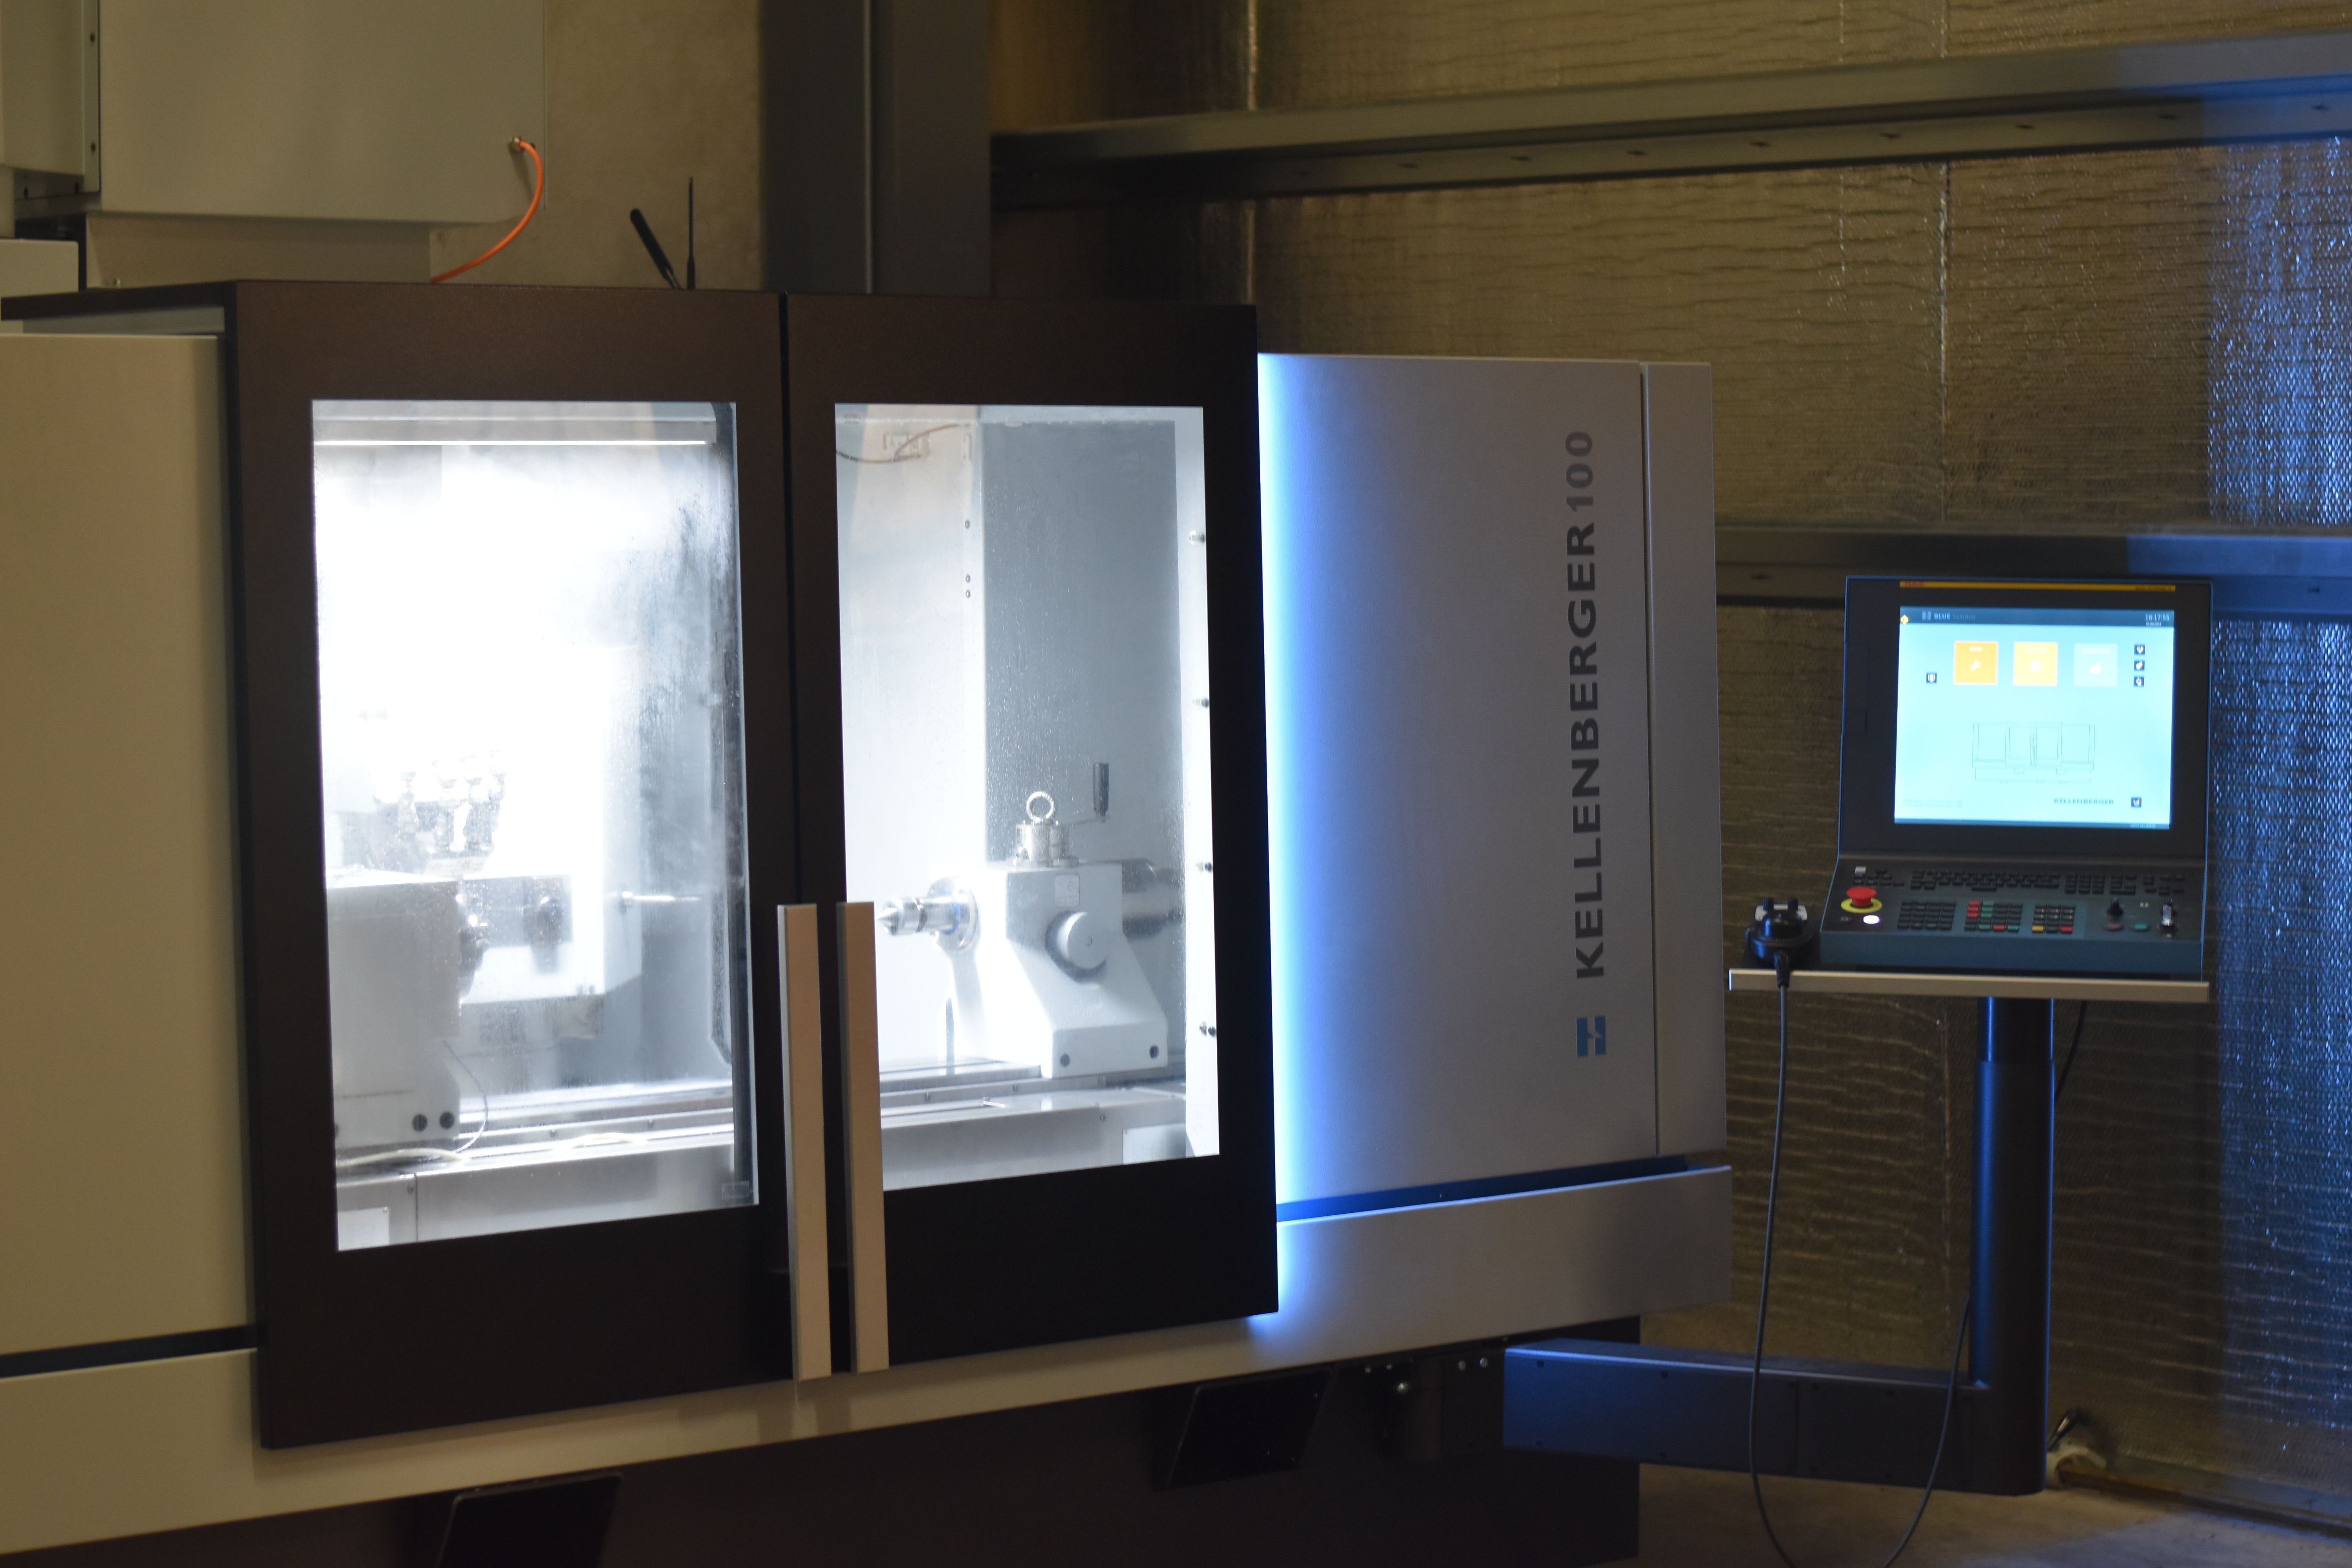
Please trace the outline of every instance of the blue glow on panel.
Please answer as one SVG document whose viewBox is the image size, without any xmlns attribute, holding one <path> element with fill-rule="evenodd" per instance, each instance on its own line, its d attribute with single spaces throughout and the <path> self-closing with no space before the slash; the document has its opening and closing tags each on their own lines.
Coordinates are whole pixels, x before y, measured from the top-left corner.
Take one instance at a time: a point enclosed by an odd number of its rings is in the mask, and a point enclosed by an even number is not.
<svg viewBox="0 0 2352 1568">
<path fill-rule="evenodd" d="M 1279 1205 L 1301 1189 L 1297 1163 L 1306 1146 L 1300 1115 L 1307 1098 L 1299 1069 L 1304 1026 L 1298 971 L 1307 953 L 1307 933 L 1297 929 L 1307 910 L 1298 869 L 1298 748 L 1307 742 L 1307 718 L 1296 698 L 1311 675 L 1307 654 L 1311 647 L 1286 542 L 1290 539 L 1296 478 L 1285 465 L 1284 425 L 1293 367 L 1275 355 L 1258 359 L 1262 532 L 1266 693 L 1271 975 L 1276 1150 L 1276 1200 Z"/>
<path fill-rule="evenodd" d="M 2213 891 L 2217 962 L 2221 1284 L 2218 1402 L 2225 1463 L 2263 1478 L 2341 1491 L 2352 1418 L 2352 626 L 2323 560 L 2294 539 L 2243 542 L 2221 570 L 2272 574 L 2268 604 L 2336 614 L 2336 620 L 2230 619 L 2216 624 L 2212 692 Z M 2352 142 L 2237 149 L 2213 163 L 2207 452 L 2210 513 L 2217 522 L 2263 529 L 2352 525 Z M 2221 579 L 2216 604 L 2230 603 L 2231 581 Z"/>
<path fill-rule="evenodd" d="M 1480 1178 L 1277 1204 L 1277 1222 L 1332 1217 L 1390 1209 L 1522 1194 L 1682 1173 L 1690 1168 L 1688 1158 L 1678 1154 L 1533 1173 Z"/>
<path fill-rule="evenodd" d="M 2347 189 L 2352 189 L 2352 152 L 2338 139 L 2310 144 L 2237 150 L 2216 167 L 2221 186 L 2211 254 L 2213 319 L 2209 344 L 2209 457 L 2210 510 L 2217 521 L 2266 527 L 2352 523 L 2352 225 L 2347 225 Z"/>
<path fill-rule="evenodd" d="M 2220 1037 L 2221 1226 L 2224 1251 L 2221 1409 L 2237 1461 L 2341 1490 L 2341 1455 L 2352 1412 L 2344 1347 L 2352 1344 L 2352 626 L 2340 621 L 2230 621 L 2216 625 L 2212 700 L 2214 861 Z"/>
</svg>

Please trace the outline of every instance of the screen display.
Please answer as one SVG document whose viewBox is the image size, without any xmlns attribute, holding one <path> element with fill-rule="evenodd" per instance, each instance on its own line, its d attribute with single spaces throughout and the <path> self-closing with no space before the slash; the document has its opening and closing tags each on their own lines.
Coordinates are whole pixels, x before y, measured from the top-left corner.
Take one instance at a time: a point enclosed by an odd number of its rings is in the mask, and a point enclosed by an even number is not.
<svg viewBox="0 0 2352 1568">
<path fill-rule="evenodd" d="M 1900 611 L 1893 816 L 1895 822 L 2152 828 L 2170 826 L 2175 668 L 2175 615 L 2170 609 L 2088 609 L 2024 606 L 1904 606 Z"/>
</svg>

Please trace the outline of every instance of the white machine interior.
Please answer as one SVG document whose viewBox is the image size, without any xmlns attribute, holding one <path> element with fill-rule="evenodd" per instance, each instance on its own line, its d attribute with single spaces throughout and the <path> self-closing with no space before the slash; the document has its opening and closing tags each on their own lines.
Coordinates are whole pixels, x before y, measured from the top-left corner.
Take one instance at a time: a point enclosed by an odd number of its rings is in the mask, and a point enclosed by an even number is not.
<svg viewBox="0 0 2352 1568">
<path fill-rule="evenodd" d="M 1204 499 L 1199 409 L 844 405 L 835 411 L 848 897 L 875 903 L 885 1187 L 896 1188 L 1216 1153 L 1217 1141 Z"/>
<path fill-rule="evenodd" d="M 736 502 L 730 408 L 705 404 L 320 402 L 313 408 L 321 763 L 341 1246 L 348 1248 L 700 1209 L 751 1202 Z"/>
</svg>

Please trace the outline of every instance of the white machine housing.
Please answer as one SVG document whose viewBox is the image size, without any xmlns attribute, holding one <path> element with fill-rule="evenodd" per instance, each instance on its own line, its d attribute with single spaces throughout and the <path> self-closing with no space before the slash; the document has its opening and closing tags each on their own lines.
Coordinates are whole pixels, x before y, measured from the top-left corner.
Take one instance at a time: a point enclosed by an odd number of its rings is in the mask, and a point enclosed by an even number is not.
<svg viewBox="0 0 2352 1568">
<path fill-rule="evenodd" d="M 78 219 L 89 287 L 131 286 L 254 276 L 424 281 L 433 227 L 514 220 L 531 195 L 531 168 L 509 147 L 518 136 L 545 147 L 547 121 L 542 0 L 404 0 L 398 5 L 322 5 L 301 0 L 240 0 L 234 5 L 194 5 L 163 0 L 8 0 L 0 6 L 0 165 L 7 169 L 16 217 Z"/>
<path fill-rule="evenodd" d="M 1724 1140 L 1709 375 L 1703 366 L 1267 359 L 1263 387 L 1276 865 L 1281 1309 L 1255 1319 L 334 1445 L 288 1458 L 255 1447 L 252 1350 L 227 1347 L 0 1379 L 0 1552 L 483 1485 L 1040 1403 L 1356 1359 L 1701 1305 L 1730 1290 L 1730 1174 L 1700 1160 Z M 218 352 L 210 337 L 0 335 L 0 469 L 9 477 L 11 527 L 0 531 L 0 729 L 32 742 L 0 753 L 0 839 L 19 894 L 0 907 L 0 989 L 18 1000 L 0 1032 L 0 1100 L 45 1108 L 0 1146 L 0 1354 L 226 1332 L 250 1322 L 239 1077 Z M 1525 814 L 1575 802 L 1573 779 L 1514 772 L 1514 758 L 1575 742 L 1509 731 L 1575 722 L 1540 653 L 1567 608 L 1567 432 L 1586 430 L 1610 462 L 1603 545 L 1605 797 L 1607 999 L 1587 1003 L 1571 963 L 1580 834 Z M 1299 820 L 1307 783 L 1345 776 L 1328 831 Z M 1321 1013 L 1349 976 L 1402 1013 Z M 1576 1022 L 1608 1016 L 1607 1055 L 1576 1056 Z M 121 889 L 141 890 L 136 946 L 125 949 Z M 1633 1177 L 1592 1163 L 1664 1155 Z M 1314 762 L 1301 746 L 1363 747 Z M 1341 559 L 1344 522 L 1365 562 Z"/>
<path fill-rule="evenodd" d="M 1588 362 L 1265 355 L 1261 361 L 1276 1031 L 1277 1199 L 1287 1215 L 1378 1206 L 1475 1183 L 1553 1185 L 1579 1170 L 1719 1149 L 1725 1140 L 1714 572 L 1706 368 Z"/>
</svg>

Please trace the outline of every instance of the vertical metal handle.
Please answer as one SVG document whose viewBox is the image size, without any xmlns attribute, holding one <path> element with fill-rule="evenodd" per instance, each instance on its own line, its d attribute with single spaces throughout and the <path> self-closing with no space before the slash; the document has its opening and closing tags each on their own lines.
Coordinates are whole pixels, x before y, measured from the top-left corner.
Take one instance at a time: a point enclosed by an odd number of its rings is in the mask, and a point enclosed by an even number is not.
<svg viewBox="0 0 2352 1568">
<path fill-rule="evenodd" d="M 832 1373 L 826 1199 L 826 1171 L 818 914 L 814 905 L 778 907 L 779 975 L 785 1037 L 783 1088 L 787 1137 L 785 1173 L 793 1367 L 796 1378 L 805 1382 Z"/>
<path fill-rule="evenodd" d="M 853 1331 L 853 1367 L 858 1372 L 878 1371 L 889 1365 L 887 1271 L 882 1160 L 874 905 L 866 902 L 839 905 L 844 1112 Z"/>
</svg>

